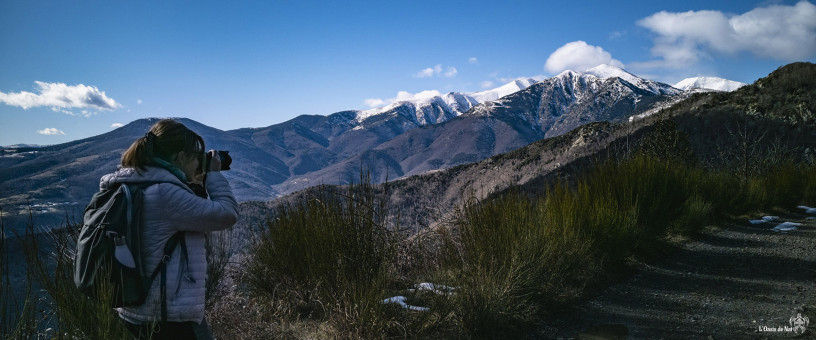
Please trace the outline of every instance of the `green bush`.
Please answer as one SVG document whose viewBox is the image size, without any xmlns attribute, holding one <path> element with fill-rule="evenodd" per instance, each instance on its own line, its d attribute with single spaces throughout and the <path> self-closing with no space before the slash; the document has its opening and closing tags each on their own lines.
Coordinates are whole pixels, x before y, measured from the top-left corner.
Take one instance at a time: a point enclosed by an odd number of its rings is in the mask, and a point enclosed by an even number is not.
<svg viewBox="0 0 816 340">
<path fill-rule="evenodd" d="M 385 306 L 381 303 L 390 279 L 394 276 L 393 270 L 397 233 L 391 232 L 385 222 L 385 202 L 376 199 L 372 186 L 367 181 L 344 188 L 322 187 L 311 197 L 304 197 L 279 209 L 277 215 L 261 233 L 254 247 L 247 271 L 248 282 L 253 291 L 274 304 L 279 316 L 287 318 L 302 317 L 329 321 L 341 337 L 367 337 L 383 333 L 391 325 L 383 319 Z"/>
<path fill-rule="evenodd" d="M 662 244 L 659 240 L 671 234 L 692 234 L 723 214 L 740 214 L 753 210 L 780 206 L 789 208 L 813 195 L 815 167 L 781 164 L 762 175 L 743 180 L 724 172 L 641 154 L 619 162 L 609 161 L 578 177 L 574 183 L 556 182 L 541 197 L 510 193 L 489 201 L 470 201 L 462 207 L 450 234 L 457 251 L 447 252 L 458 259 L 446 263 L 458 263 L 454 280 L 461 289 L 454 301 L 459 323 L 469 337 L 519 336 L 558 305 L 573 301 L 624 263 L 626 258 Z"/>
<path fill-rule="evenodd" d="M 80 226 L 68 226 L 38 234 L 30 230 L 27 234 L 25 243 L 26 259 L 29 271 L 38 285 L 47 292 L 47 299 L 39 300 L 39 308 L 47 309 L 50 313 L 37 322 L 50 325 L 58 337 L 100 339 L 123 339 L 130 336 L 114 310 L 110 308 L 111 302 L 106 296 L 112 297 L 111 287 L 99 287 L 100 291 L 97 295 L 101 299 L 91 299 L 79 291 L 73 281 L 74 267 L 73 257 Z M 43 328 L 39 323 L 37 328 Z"/>
<path fill-rule="evenodd" d="M 669 231 L 673 233 L 682 234 L 689 234 L 706 225 L 710 222 L 713 216 L 713 203 L 698 195 L 693 195 L 683 204 L 682 211 L 680 215 L 671 223 Z"/>
<path fill-rule="evenodd" d="M 802 172 L 801 176 L 803 177 L 802 192 L 802 203 L 812 205 L 816 205 L 816 164 L 809 164 L 811 165 L 804 166 Z"/>
<path fill-rule="evenodd" d="M 33 286 L 31 274 L 29 270 L 23 293 L 19 291 L 15 296 L 12 286 L 12 278 L 10 274 L 11 267 L 8 259 L 9 241 L 7 237 L 4 222 L 0 217 L 0 338 L 27 338 L 29 335 L 36 334 L 37 328 L 36 311 L 36 301 L 32 295 Z"/>
<path fill-rule="evenodd" d="M 3 323 L 0 327 L 0 338 L 18 338 L 43 337 L 95 339 L 124 339 L 132 337 L 120 320 L 117 312 L 110 307 L 111 287 L 99 286 L 100 291 L 96 295 L 100 299 L 91 299 L 78 290 L 73 280 L 76 243 L 81 225 L 71 225 L 36 233 L 32 224 L 27 230 L 23 238 L 22 248 L 25 253 L 28 291 L 24 296 L 25 300 L 16 320 L 8 316 L 13 312 L 8 296 L 8 270 L 0 270 L 0 301 L 0 310 Z M 213 282 L 218 282 L 223 274 L 224 257 L 225 252 L 216 244 L 208 244 L 208 279 Z M 0 254 L 4 254 L 0 259 L 0 268 L 7 268 L 4 255 L 6 238 L 2 231 L 0 222 Z M 46 294 L 40 297 L 35 297 L 32 292 L 35 288 L 42 289 Z"/>
<path fill-rule="evenodd" d="M 321 186 L 281 207 L 255 239 L 244 274 L 251 298 L 235 302 L 226 312 L 242 317 L 240 308 L 256 308 L 249 321 L 235 328 L 256 326 L 261 331 L 239 330 L 234 334 L 272 335 L 299 338 L 367 338 L 400 337 L 435 338 L 522 338 L 562 305 L 574 303 L 620 270 L 634 254 L 649 253 L 665 244 L 662 239 L 673 234 L 689 235 L 722 216 L 733 216 L 777 207 L 790 208 L 798 204 L 816 205 L 816 164 L 779 162 L 747 176 L 737 176 L 727 169 L 711 169 L 686 160 L 690 155 L 681 135 L 673 134 L 669 124 L 658 135 L 674 138 L 669 140 L 655 139 L 629 159 L 606 161 L 564 180 L 551 183 L 538 196 L 512 192 L 484 201 L 471 200 L 463 204 L 450 224 L 405 239 L 388 217 L 394 215 L 364 175 L 359 183 L 344 187 Z M 30 289 L 21 311 L 10 311 L 6 256 L 0 257 L 0 309 L 4 314 L 0 335 L 13 338 L 33 337 L 48 321 L 57 326 L 55 336 L 69 338 L 126 338 L 117 316 L 103 302 L 86 299 L 73 285 L 71 252 L 75 244 L 77 226 L 50 233 L 46 239 L 28 238 L 29 282 L 36 278 L 51 298 L 43 302 L 33 298 Z M 230 251 L 229 236 L 208 239 L 210 282 L 217 282 Z M 433 282 L 455 287 L 454 294 L 436 294 L 405 289 L 418 282 Z M 411 304 L 430 308 L 426 311 L 411 311 L 383 302 L 384 297 L 403 294 Z M 18 322 L 6 323 L 10 312 L 22 314 Z M 6 250 L 5 235 L 0 235 L 0 255 Z M 210 303 L 212 287 L 208 287 L 208 311 L 215 307 Z M 281 327 L 257 324 L 270 319 Z M 47 309 L 45 322 L 35 311 Z M 675 155 L 666 151 L 681 145 Z"/>
<path fill-rule="evenodd" d="M 571 230 L 554 228 L 542 213 L 546 205 L 540 200 L 528 200 L 515 193 L 491 201 L 479 203 L 472 201 L 463 207 L 453 227 L 457 232 L 453 242 L 459 250 L 448 254 L 458 256 L 458 266 L 452 279 L 459 288 L 453 301 L 460 330 L 473 337 L 495 337 L 521 334 L 535 323 L 544 311 L 543 307 L 557 301 L 571 289 L 562 279 L 562 272 L 577 268 L 576 264 L 590 246 L 567 248 L 566 238 L 577 241 L 578 237 L 569 237 Z M 577 256 L 563 256 L 571 253 Z M 457 261 L 447 261 L 452 264 Z"/>
</svg>

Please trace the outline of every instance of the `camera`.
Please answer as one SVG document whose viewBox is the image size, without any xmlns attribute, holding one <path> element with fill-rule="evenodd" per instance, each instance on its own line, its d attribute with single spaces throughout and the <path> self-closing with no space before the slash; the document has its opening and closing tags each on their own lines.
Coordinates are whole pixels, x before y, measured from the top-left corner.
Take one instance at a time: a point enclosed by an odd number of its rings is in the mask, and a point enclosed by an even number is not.
<svg viewBox="0 0 816 340">
<path fill-rule="evenodd" d="M 221 162 L 221 170 L 230 170 L 230 167 L 232 160 L 231 156 L 229 155 L 229 151 L 221 150 L 217 150 L 216 153 L 217 156 Z M 206 160 L 204 170 L 207 171 L 210 167 L 210 163 L 212 158 L 212 154 L 208 152 L 206 155 Z"/>
</svg>

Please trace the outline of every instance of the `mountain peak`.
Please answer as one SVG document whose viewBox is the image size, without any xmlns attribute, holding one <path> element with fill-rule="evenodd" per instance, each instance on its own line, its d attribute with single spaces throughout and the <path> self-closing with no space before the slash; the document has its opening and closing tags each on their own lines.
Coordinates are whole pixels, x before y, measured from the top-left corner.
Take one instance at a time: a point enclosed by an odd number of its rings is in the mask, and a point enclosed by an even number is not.
<svg viewBox="0 0 816 340">
<path fill-rule="evenodd" d="M 747 84 L 716 77 L 693 77 L 691 78 L 687 78 L 675 84 L 674 87 L 685 91 L 694 90 L 707 90 L 731 92 Z"/>
<path fill-rule="evenodd" d="M 595 67 L 588 69 L 583 73 L 590 74 L 602 79 L 617 77 L 622 79 L 633 84 L 638 83 L 642 78 L 636 76 L 628 72 L 621 68 L 611 65 L 606 64 L 602 64 Z"/>
<path fill-rule="evenodd" d="M 568 69 L 566 70 L 565 70 L 553 77 L 551 78 L 558 78 L 571 77 L 581 74 L 579 73 L 569 69 Z"/>
<path fill-rule="evenodd" d="M 468 94 L 473 98 L 482 103 L 489 101 L 493 101 L 510 94 L 523 90 L 532 85 L 538 82 L 538 81 L 532 78 L 519 78 L 496 88 L 479 92 Z"/>
</svg>

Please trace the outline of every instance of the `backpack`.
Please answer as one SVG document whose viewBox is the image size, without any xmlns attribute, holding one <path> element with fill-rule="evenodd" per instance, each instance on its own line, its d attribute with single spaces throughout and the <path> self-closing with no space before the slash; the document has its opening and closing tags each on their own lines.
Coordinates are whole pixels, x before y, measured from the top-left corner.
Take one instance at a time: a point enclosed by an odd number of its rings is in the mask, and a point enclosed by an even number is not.
<svg viewBox="0 0 816 340">
<path fill-rule="evenodd" d="M 162 319 L 166 321 L 166 266 L 173 251 L 180 243 L 183 247 L 181 252 L 186 253 L 183 231 L 175 234 L 165 243 L 163 260 L 147 277 L 141 254 L 141 236 L 143 209 L 143 189 L 155 183 L 141 183 L 121 184 L 95 193 L 85 210 L 83 224 L 78 238 L 74 270 L 74 281 L 78 289 L 84 294 L 92 298 L 103 301 L 108 299 L 110 307 L 138 306 L 145 302 L 148 290 L 160 272 L 162 276 Z M 103 294 L 110 296 L 99 296 Z"/>
</svg>

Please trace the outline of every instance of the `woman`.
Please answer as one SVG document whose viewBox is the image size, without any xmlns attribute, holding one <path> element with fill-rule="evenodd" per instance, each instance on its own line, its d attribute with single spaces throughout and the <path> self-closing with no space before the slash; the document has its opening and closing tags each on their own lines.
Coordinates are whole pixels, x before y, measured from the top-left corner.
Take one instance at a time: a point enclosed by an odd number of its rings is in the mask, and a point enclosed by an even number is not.
<svg viewBox="0 0 816 340">
<path fill-rule="evenodd" d="M 206 267 L 205 233 L 225 229 L 233 225 L 238 218 L 238 205 L 224 176 L 220 173 L 221 163 L 214 151 L 209 151 L 213 156 L 208 169 L 202 169 L 204 158 L 204 141 L 200 136 L 177 121 L 166 119 L 156 123 L 145 136 L 134 142 L 123 154 L 120 169 L 114 173 L 103 176 L 100 182 L 101 190 L 122 183 L 159 182 L 144 188 L 144 220 L 141 252 L 146 270 L 150 272 L 157 267 L 162 258 L 165 244 L 175 233 L 184 232 L 184 239 L 173 252 L 167 265 L 166 298 L 167 322 L 160 322 L 162 313 L 160 279 L 154 280 L 148 292 L 146 303 L 140 306 L 117 308 L 119 315 L 131 333 L 138 339 L 180 339 L 211 338 L 204 317 Z M 203 182 L 209 198 L 198 196 L 188 184 L 201 175 L 202 171 L 206 171 Z"/>
</svg>

